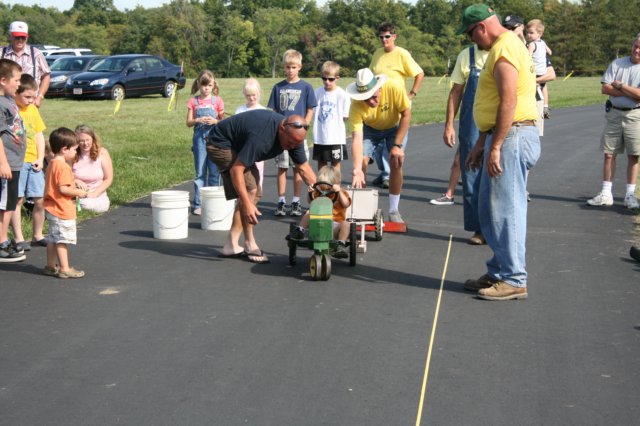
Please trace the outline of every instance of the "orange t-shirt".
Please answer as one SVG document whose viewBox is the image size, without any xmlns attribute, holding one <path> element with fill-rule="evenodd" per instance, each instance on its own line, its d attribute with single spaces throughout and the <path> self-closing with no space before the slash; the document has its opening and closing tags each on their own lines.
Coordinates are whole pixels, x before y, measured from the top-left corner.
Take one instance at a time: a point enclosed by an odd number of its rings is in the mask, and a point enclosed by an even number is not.
<svg viewBox="0 0 640 426">
<path fill-rule="evenodd" d="M 71 196 L 63 195 L 60 191 L 60 186 L 66 186 L 75 187 L 75 182 L 71 166 L 61 159 L 55 159 L 48 164 L 46 173 L 44 197 L 44 207 L 47 212 L 61 219 L 65 220 L 76 219 L 76 206 Z"/>
</svg>

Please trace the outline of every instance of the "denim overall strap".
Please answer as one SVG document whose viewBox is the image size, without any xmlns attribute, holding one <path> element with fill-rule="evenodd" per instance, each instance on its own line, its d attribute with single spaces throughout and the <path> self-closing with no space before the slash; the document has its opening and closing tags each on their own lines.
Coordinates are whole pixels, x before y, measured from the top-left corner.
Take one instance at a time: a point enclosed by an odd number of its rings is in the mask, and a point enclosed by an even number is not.
<svg viewBox="0 0 640 426">
<path fill-rule="evenodd" d="M 475 66 L 475 46 L 471 46 L 469 50 L 469 57 L 470 71 L 465 86 L 460 108 L 459 137 L 459 143 L 461 172 L 463 195 L 463 206 L 464 230 L 472 232 L 480 232 L 480 226 L 478 216 L 478 191 L 480 180 L 481 170 L 466 170 L 465 163 L 479 136 L 479 132 L 475 124 L 473 116 L 473 107 L 475 95 L 477 89 L 479 76 L 481 70 Z"/>
</svg>

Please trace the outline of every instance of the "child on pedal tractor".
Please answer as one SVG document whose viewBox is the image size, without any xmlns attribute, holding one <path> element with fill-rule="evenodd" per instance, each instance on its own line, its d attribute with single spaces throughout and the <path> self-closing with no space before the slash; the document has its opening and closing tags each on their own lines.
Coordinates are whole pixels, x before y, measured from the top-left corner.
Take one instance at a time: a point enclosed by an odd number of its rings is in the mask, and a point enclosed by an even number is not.
<svg viewBox="0 0 640 426">
<path fill-rule="evenodd" d="M 341 188 L 340 184 L 341 180 L 341 175 L 340 170 L 330 165 L 325 165 L 319 171 L 317 177 L 317 182 L 324 182 L 331 183 L 331 186 L 322 184 L 317 185 L 317 189 L 310 191 L 309 196 L 310 201 L 322 195 L 318 190 L 325 191 L 334 191 L 326 196 L 333 201 L 333 226 L 334 236 L 338 241 L 338 245 L 330 250 L 330 256 L 340 259 L 348 258 L 348 254 L 346 250 L 346 241 L 349 237 L 350 225 L 346 218 L 346 210 L 351 204 L 351 199 L 347 191 Z M 310 213 L 308 210 L 301 219 L 299 226 L 294 229 L 287 237 L 287 239 L 297 241 L 305 239 L 306 231 L 309 225 L 310 217 Z"/>
</svg>

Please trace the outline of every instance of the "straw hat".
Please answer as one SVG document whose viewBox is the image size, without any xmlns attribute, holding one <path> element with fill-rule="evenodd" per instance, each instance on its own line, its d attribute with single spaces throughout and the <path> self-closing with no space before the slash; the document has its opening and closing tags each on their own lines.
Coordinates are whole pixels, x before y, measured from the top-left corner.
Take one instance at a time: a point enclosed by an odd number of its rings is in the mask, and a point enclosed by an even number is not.
<svg viewBox="0 0 640 426">
<path fill-rule="evenodd" d="M 357 71 L 355 82 L 348 85 L 346 91 L 351 98 L 355 100 L 366 100 L 372 97 L 377 90 L 386 82 L 387 78 L 385 74 L 374 75 L 372 71 L 368 68 L 364 68 Z"/>
</svg>

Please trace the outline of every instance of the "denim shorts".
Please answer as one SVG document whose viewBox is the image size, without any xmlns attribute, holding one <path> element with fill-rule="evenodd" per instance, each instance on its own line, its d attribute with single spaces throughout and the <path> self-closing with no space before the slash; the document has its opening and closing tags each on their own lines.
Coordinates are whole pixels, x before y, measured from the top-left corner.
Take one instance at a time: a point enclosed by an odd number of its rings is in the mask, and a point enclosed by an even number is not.
<svg viewBox="0 0 640 426">
<path fill-rule="evenodd" d="M 62 219 L 55 216 L 48 212 L 46 212 L 46 216 L 49 226 L 48 228 L 47 243 L 60 244 L 71 244 L 75 245 L 77 241 L 76 220 L 74 219 Z"/>
<path fill-rule="evenodd" d="M 363 131 L 363 156 L 365 157 L 372 158 L 378 146 L 384 143 L 386 146 L 386 152 L 390 152 L 391 148 L 395 142 L 396 135 L 399 129 L 397 126 L 386 130 L 377 130 L 364 124 Z M 403 149 L 406 143 L 406 137 L 403 141 Z"/>
<path fill-rule="evenodd" d="M 20 175 L 19 184 L 18 197 L 35 198 L 40 198 L 44 196 L 45 176 L 44 172 L 42 169 L 38 171 L 33 170 L 32 163 L 24 163 Z"/>
</svg>

